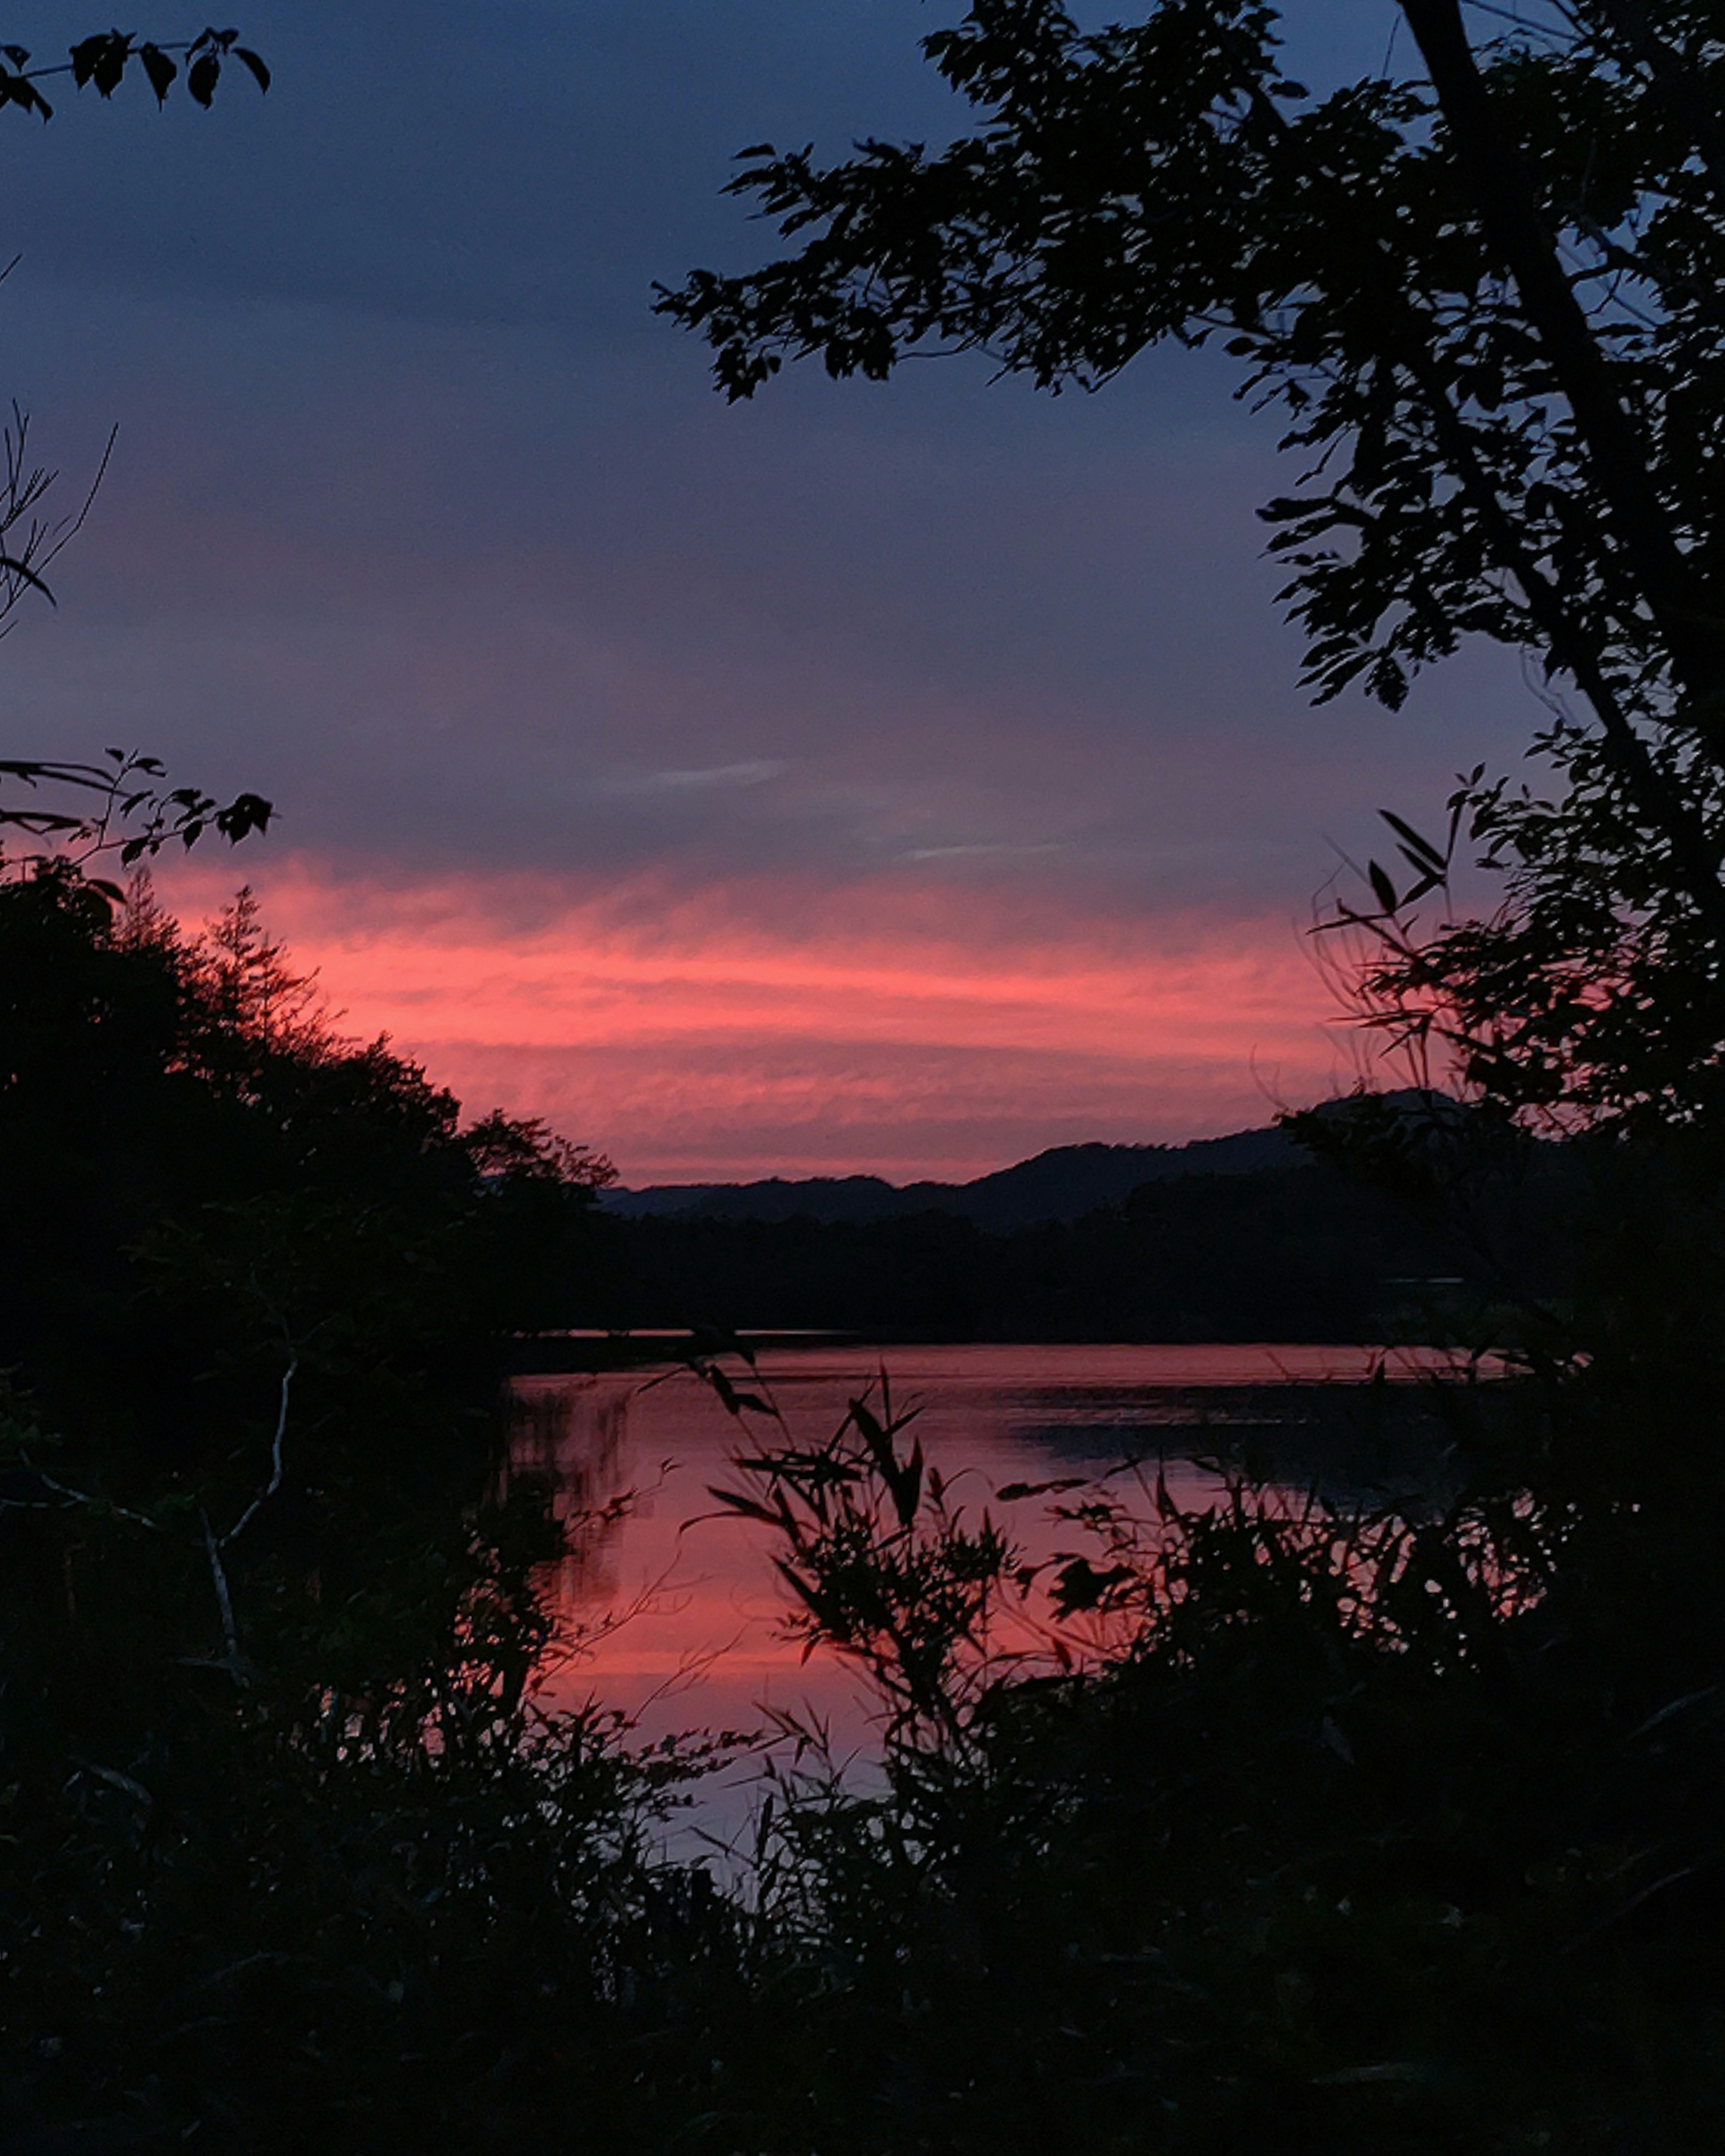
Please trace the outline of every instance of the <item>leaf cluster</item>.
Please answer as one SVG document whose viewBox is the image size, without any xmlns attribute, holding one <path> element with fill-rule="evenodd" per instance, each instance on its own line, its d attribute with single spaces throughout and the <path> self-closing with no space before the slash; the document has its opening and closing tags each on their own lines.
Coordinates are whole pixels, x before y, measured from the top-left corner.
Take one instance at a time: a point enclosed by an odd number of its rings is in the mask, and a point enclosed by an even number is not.
<svg viewBox="0 0 1725 2156">
<path fill-rule="evenodd" d="M 93 86 L 103 100 L 110 99 L 130 74 L 141 74 L 160 107 L 164 105 L 183 65 L 187 93 L 204 110 L 211 108 L 224 63 L 230 59 L 244 68 L 263 93 L 270 87 L 270 69 L 257 52 L 239 44 L 237 30 L 206 28 L 194 37 L 173 42 L 152 39 L 116 29 L 91 33 L 74 43 L 64 62 L 33 64 L 30 49 L 17 44 L 0 45 L 0 106 L 12 105 L 46 121 L 53 117 L 53 109 L 39 86 L 42 81 L 68 74 L 77 90 Z"/>
<path fill-rule="evenodd" d="M 1304 458 L 1307 484 L 1266 509 L 1292 575 L 1282 594 L 1308 631 L 1307 680 L 1325 698 L 1357 680 L 1394 706 L 1412 673 L 1476 633 L 1566 660 L 1519 572 L 1562 593 L 1567 622 L 1589 621 L 1593 659 L 1629 696 L 1647 688 L 1647 596 L 1614 534 L 1609 506 L 1548 345 L 1477 198 L 1477 177 L 1426 85 L 1383 77 L 1314 99 L 1280 64 L 1277 11 L 1255 0 L 1167 0 L 1137 23 L 1086 32 L 1053 0 L 993 0 L 924 42 L 930 62 L 984 124 L 937 151 L 865 139 L 850 162 L 822 166 L 811 151 L 748 150 L 731 191 L 754 200 L 796 251 L 739 277 L 698 271 L 659 305 L 713 344 L 717 381 L 731 397 L 750 395 L 788 358 L 819 356 L 830 373 L 884 378 L 909 351 L 978 349 L 1042 387 L 1100 387 L 1150 345 L 1220 341 L 1246 369 L 1243 396 L 1282 410 L 1285 446 Z M 1573 289 L 1585 302 L 1602 365 L 1639 441 L 1679 549 L 1698 567 L 1719 531 L 1717 408 L 1699 388 L 1717 360 L 1718 205 L 1681 128 L 1591 10 L 1561 46 L 1512 33 L 1484 55 L 1484 76 Z M 1702 44 L 1681 53 L 1702 93 L 1717 64 Z"/>
<path fill-rule="evenodd" d="M 1284 66 L 1278 10 L 1260 0 L 1155 0 L 1129 21 L 1085 28 L 1057 0 L 987 0 L 923 42 L 927 58 L 976 121 L 940 149 L 865 138 L 841 161 L 757 145 L 730 186 L 776 225 L 783 251 L 742 275 L 698 271 L 659 296 L 660 311 L 706 338 L 726 394 L 751 396 L 788 361 L 816 357 L 832 375 L 884 379 L 911 352 L 978 351 L 1044 388 L 1100 388 L 1151 346 L 1219 344 L 1242 368 L 1241 397 L 1277 414 L 1298 482 L 1265 506 L 1286 609 L 1306 633 L 1306 683 L 1320 702 L 1356 685 L 1395 710 L 1419 672 L 1478 637 L 1520 650 L 1553 719 L 1532 747 L 1556 777 L 1552 791 L 1463 779 L 1440 841 L 1396 819 L 1404 878 L 1368 864 L 1364 899 L 1337 906 L 1327 925 L 1353 934 L 1363 1015 L 1431 1078 L 1456 1077 L 1530 1114 L 1624 1123 L 1692 1121 L 1712 1096 L 1721 1041 L 1725 678 L 1725 405 L 1718 397 L 1725 244 L 1725 143 L 1717 120 L 1725 58 L 1717 9 L 1702 0 L 1592 0 L 1497 13 L 1476 40 L 1455 0 L 1402 0 L 1404 65 L 1313 96 Z M 1503 891 L 1497 911 L 1434 928 L 1420 901 L 1446 901 L 1463 834 Z"/>
<path fill-rule="evenodd" d="M 0 828 L 48 841 L 69 859 L 82 863 L 111 853 L 128 870 L 173 843 L 188 850 L 211 829 L 233 844 L 267 829 L 275 812 L 273 803 L 248 791 L 225 803 L 193 787 L 169 788 L 157 784 L 166 775 L 159 758 L 111 747 L 98 762 L 34 758 L 0 758 L 0 785 L 9 780 L 29 798 L 0 801 Z M 25 862 L 48 858 L 41 854 L 24 857 Z"/>
</svg>

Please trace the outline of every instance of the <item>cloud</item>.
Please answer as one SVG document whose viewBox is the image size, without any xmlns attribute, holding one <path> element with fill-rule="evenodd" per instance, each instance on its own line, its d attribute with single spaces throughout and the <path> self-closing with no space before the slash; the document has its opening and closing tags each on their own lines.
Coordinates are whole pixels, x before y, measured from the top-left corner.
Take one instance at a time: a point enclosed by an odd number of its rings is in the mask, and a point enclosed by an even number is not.
<svg viewBox="0 0 1725 2156">
<path fill-rule="evenodd" d="M 902 857 L 911 863 L 948 860 L 978 860 L 1006 857 L 1029 857 L 1057 854 L 1065 850 L 1059 842 L 1020 844 L 1009 842 L 980 843 L 918 847 L 908 850 Z"/>
<path fill-rule="evenodd" d="M 388 1026 L 469 1094 L 553 1112 L 642 1173 L 821 1163 L 945 1173 L 994 1165 L 1060 1137 L 1179 1136 L 1260 1117 L 1266 1071 L 1301 1091 L 1329 1070 L 1323 1002 L 1290 929 L 1331 864 L 1323 833 L 1365 851 L 1381 803 L 1420 818 L 1459 767 L 1520 748 L 1527 718 L 1509 673 L 1466 658 L 1394 721 L 1355 699 L 1310 712 L 1252 510 L 1287 481 L 1219 354 L 1148 357 L 1098 398 L 1039 398 L 974 360 L 908 370 L 886 389 L 793 369 L 754 405 L 729 409 L 711 392 L 702 351 L 647 314 L 652 280 L 752 259 L 763 237 L 718 190 L 740 142 L 941 134 L 954 110 L 917 55 L 923 0 L 811 9 L 803 0 L 644 0 L 629 7 L 308 0 L 251 28 L 276 69 L 270 99 L 221 98 L 213 114 L 69 100 L 50 128 L 0 130 L 8 189 L 7 394 L 33 406 L 45 461 L 87 473 L 117 418 L 121 445 L 89 526 L 56 567 L 57 598 L 5 644 L 8 732 L 21 753 L 84 755 L 112 740 L 162 755 L 177 780 L 274 798 L 279 836 L 183 885 L 192 897 L 247 874 L 362 1031 Z M 49 0 L 23 0 L 11 33 L 45 51 L 61 33 Z M 1376 13 L 1335 0 L 1322 36 Z"/>
<path fill-rule="evenodd" d="M 1309 952 L 1286 921 L 1194 916 L 1122 923 L 1068 906 L 1027 910 L 1019 890 L 775 879 L 701 888 L 459 879 L 408 885 L 352 882 L 305 859 L 249 866 L 272 928 L 311 963 L 356 1034 L 385 1033 L 469 1103 L 547 1115 L 572 1135 L 610 1152 L 630 1180 L 870 1169 L 901 1176 L 975 1174 L 1061 1141 L 1168 1141 L 1266 1121 L 1276 1105 L 1327 1094 L 1348 1075 L 1348 1050 Z M 213 910 L 221 888 L 208 865 L 167 875 L 164 891 L 190 916 Z"/>
<path fill-rule="evenodd" d="M 705 768 L 660 770 L 634 779 L 621 779 L 612 782 L 612 790 L 621 793 L 685 793 L 757 787 L 783 776 L 790 766 L 780 759 L 755 759 Z"/>
</svg>

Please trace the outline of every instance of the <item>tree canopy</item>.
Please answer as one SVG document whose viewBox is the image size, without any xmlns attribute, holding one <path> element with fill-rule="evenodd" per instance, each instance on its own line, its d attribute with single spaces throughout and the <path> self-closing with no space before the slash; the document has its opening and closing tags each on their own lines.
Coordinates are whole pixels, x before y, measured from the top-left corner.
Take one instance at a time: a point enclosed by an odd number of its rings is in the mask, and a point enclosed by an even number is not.
<svg viewBox="0 0 1725 2156">
<path fill-rule="evenodd" d="M 923 49 L 980 124 L 939 150 L 864 138 L 842 162 L 757 145 L 729 187 L 775 222 L 788 250 L 744 275 L 696 271 L 658 307 L 709 339 L 725 393 L 750 397 L 789 359 L 819 357 L 831 375 L 885 378 L 910 352 L 978 350 L 1046 389 L 1097 388 L 1156 343 L 1222 344 L 1245 371 L 1240 395 L 1277 413 L 1301 477 L 1263 511 L 1288 576 L 1280 596 L 1307 635 L 1306 682 L 1321 701 L 1357 683 L 1394 709 L 1418 672 L 1481 636 L 1531 654 L 1552 715 L 1538 742 L 1565 787 L 1560 808 L 1476 772 L 1461 787 L 1449 847 L 1399 824 L 1397 875 L 1374 865 L 1364 920 L 1385 940 L 1371 983 L 1385 1023 L 1450 1039 L 1468 1072 L 1527 1107 L 1558 1102 L 1604 1119 L 1692 1119 L 1717 1084 L 1719 969 L 1725 939 L 1725 402 L 1717 396 L 1725 237 L 1725 13 L 1708 0 L 1557 0 L 1507 16 L 1450 0 L 1401 0 L 1405 65 L 1314 95 L 1285 64 L 1283 30 L 1299 9 L 1254 0 L 1158 0 L 1128 22 L 1085 31 L 1056 0 L 981 0 Z M 1455 832 L 1466 824 L 1509 880 L 1506 908 L 1493 921 L 1420 932 L 1404 907 L 1445 883 Z"/>
</svg>

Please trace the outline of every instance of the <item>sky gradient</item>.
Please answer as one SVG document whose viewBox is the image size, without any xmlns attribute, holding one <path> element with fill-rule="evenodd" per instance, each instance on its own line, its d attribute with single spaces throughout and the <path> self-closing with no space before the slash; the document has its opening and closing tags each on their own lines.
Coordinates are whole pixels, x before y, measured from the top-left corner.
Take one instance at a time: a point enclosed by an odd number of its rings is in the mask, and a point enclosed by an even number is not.
<svg viewBox="0 0 1725 2156">
<path fill-rule="evenodd" d="M 1526 691 L 1502 662 L 1466 653 L 1394 721 L 1362 701 L 1307 708 L 1253 506 L 1288 479 L 1219 362 L 1153 354 L 1101 397 L 1040 398 L 968 362 L 914 367 L 884 388 L 800 375 L 731 410 L 709 388 L 701 349 L 649 314 L 652 281 L 753 260 L 768 238 L 716 192 L 742 143 L 941 132 L 954 118 L 915 44 L 948 10 L 903 0 L 499 0 L 486 8 L 260 0 L 238 18 L 277 70 L 270 98 L 227 85 L 214 113 L 68 99 L 49 128 L 0 115 L 9 246 L 23 258 L 2 295 L 6 377 L 70 494 L 117 420 L 120 449 L 90 526 L 59 567 L 59 608 L 23 621 L 3 653 L 14 754 L 146 747 L 212 789 L 254 787 L 280 804 L 279 831 L 229 860 L 200 854 L 164 891 L 194 917 L 244 875 L 358 1034 L 388 1033 L 469 1101 L 547 1114 L 639 1181 L 783 1171 L 973 1175 L 1054 1142 L 1184 1137 L 1240 1126 L 1347 1081 L 1353 1059 L 1301 932 L 1340 847 L 1364 850 L 1378 805 L 1429 817 L 1459 764 L 1512 758 L 1530 730 Z M 1314 0 L 1303 12 L 1320 64 L 1374 64 L 1391 15 L 1378 0 Z M 93 23 L 61 5 L 23 8 L 9 33 L 45 54 Z"/>
</svg>

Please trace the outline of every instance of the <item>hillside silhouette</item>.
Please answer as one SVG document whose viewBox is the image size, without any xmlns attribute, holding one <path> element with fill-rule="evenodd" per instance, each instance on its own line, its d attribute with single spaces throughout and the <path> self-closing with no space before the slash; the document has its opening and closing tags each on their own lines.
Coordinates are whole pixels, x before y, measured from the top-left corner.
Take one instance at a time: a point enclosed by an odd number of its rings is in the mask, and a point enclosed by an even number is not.
<svg viewBox="0 0 1725 2156">
<path fill-rule="evenodd" d="M 1562 1147 L 1535 1148 L 1532 1170 L 1500 1188 L 1489 1179 L 1463 1214 L 1410 1200 L 1414 1194 L 1373 1183 L 1276 1127 L 1171 1147 L 1093 1144 L 1060 1147 L 965 1184 L 920 1182 L 901 1188 L 867 1176 L 606 1191 L 603 1201 L 628 1261 L 621 1322 L 844 1331 L 890 1341 L 1355 1341 L 1465 1337 L 1511 1274 L 1534 1293 L 1561 1291 Z M 1422 1149 L 1467 1137 L 1467 1111 L 1440 1096 L 1383 1096 L 1374 1106 Z M 1319 1109 L 1307 1130 L 1333 1128 L 1346 1103 Z"/>
<path fill-rule="evenodd" d="M 1049 1220 L 1076 1219 L 1101 1208 L 1120 1204 L 1143 1184 L 1171 1178 L 1244 1174 L 1291 1165 L 1300 1158 L 1299 1148 L 1282 1130 L 1268 1127 L 1175 1146 L 1091 1142 L 1049 1148 L 1024 1161 L 962 1183 L 922 1179 L 901 1187 L 873 1175 L 616 1188 L 603 1194 L 604 1210 L 629 1219 L 679 1217 L 774 1222 L 804 1218 L 824 1223 L 863 1224 L 937 1211 L 996 1233 Z"/>
</svg>

